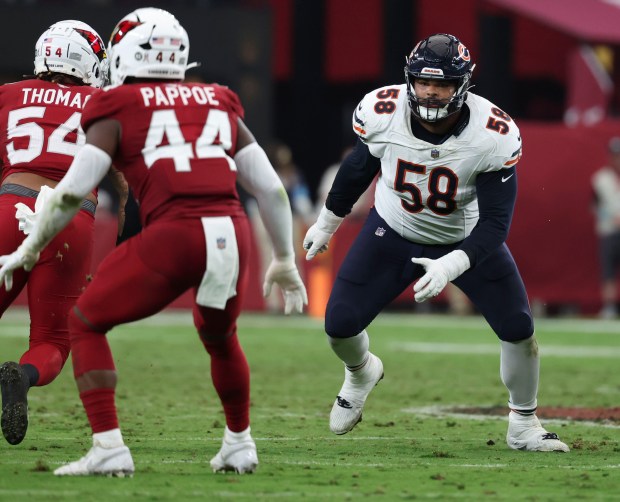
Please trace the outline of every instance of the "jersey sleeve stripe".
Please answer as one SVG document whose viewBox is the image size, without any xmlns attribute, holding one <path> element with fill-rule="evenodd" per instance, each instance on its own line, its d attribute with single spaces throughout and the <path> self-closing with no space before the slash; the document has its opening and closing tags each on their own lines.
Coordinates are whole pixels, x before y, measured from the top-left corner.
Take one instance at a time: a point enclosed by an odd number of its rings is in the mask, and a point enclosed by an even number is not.
<svg viewBox="0 0 620 502">
<path fill-rule="evenodd" d="M 514 165 L 518 163 L 521 158 L 521 153 L 519 153 L 517 157 L 504 163 L 504 166 L 509 167 Z"/>
</svg>

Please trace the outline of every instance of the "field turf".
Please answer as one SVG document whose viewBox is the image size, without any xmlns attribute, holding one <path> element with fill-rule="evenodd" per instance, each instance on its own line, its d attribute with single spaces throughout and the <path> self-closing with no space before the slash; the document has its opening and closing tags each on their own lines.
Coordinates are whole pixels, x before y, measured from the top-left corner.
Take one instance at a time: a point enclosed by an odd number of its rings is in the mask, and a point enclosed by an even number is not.
<svg viewBox="0 0 620 502">
<path fill-rule="evenodd" d="M 0 439 L 0 501 L 80 500 L 84 501 L 159 500 L 431 500 L 620 501 L 620 422 L 542 421 L 572 448 L 570 453 L 525 453 L 509 449 L 505 443 L 506 419 L 502 416 L 460 414 L 462 407 L 506 407 L 507 395 L 499 377 L 499 343 L 481 318 L 390 314 L 381 315 L 369 329 L 372 350 L 384 361 L 385 377 L 367 400 L 363 421 L 348 435 L 336 436 L 328 431 L 328 414 L 343 377 L 343 367 L 328 347 L 320 319 L 243 314 L 238 331 L 252 370 L 252 432 L 257 444 L 260 464 L 256 475 L 212 474 L 208 461 L 218 451 L 224 426 L 223 415 L 210 380 L 208 358 L 194 332 L 189 313 L 169 312 L 141 322 L 120 327 L 108 334 L 119 372 L 117 402 L 122 430 L 137 467 L 134 478 L 55 478 L 51 471 L 59 465 L 84 455 L 90 446 L 90 434 L 68 363 L 60 377 L 49 386 L 30 390 L 30 427 L 25 441 L 14 447 Z M 537 330 L 542 359 L 539 407 L 611 408 L 620 406 L 620 322 L 570 319 L 538 321 Z M 28 313 L 13 309 L 0 322 L 0 359 L 16 360 L 27 345 Z"/>
</svg>

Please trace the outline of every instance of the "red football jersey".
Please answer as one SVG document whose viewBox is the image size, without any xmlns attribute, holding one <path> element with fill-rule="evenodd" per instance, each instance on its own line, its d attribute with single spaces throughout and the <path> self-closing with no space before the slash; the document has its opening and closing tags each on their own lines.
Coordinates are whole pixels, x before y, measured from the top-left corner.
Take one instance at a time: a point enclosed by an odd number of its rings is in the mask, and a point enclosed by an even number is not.
<svg viewBox="0 0 620 502">
<path fill-rule="evenodd" d="M 31 172 L 59 182 L 67 171 L 80 146 L 84 144 L 85 138 L 80 122 L 83 108 L 92 95 L 101 91 L 90 86 L 64 85 L 36 79 L 32 79 L 0 86 L 0 152 L 2 163 L 2 181 L 10 174 L 18 172 Z"/>
<path fill-rule="evenodd" d="M 158 219 L 210 216 L 241 215 L 243 211 L 236 188 L 236 167 L 233 160 L 238 131 L 238 118 L 243 118 L 243 109 L 236 94 L 225 87 L 213 84 L 191 83 L 162 83 L 122 84 L 105 90 L 90 101 L 82 117 L 82 126 L 86 132 L 93 122 L 104 119 L 117 120 L 121 125 L 121 139 L 113 163 L 125 176 L 139 204 L 142 223 L 146 224 Z"/>
</svg>

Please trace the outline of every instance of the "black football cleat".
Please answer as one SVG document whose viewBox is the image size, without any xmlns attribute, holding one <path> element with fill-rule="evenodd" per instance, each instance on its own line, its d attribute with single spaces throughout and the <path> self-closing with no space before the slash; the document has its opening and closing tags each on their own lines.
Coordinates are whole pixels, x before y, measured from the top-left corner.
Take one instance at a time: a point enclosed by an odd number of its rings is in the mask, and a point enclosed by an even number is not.
<svg viewBox="0 0 620 502">
<path fill-rule="evenodd" d="M 29 389 L 29 379 L 21 366 L 15 362 L 10 361 L 0 365 L 0 386 L 2 398 L 2 407 L 1 426 L 3 435 L 9 444 L 16 445 L 22 442 L 25 437 L 28 426 L 28 412 L 27 393 Z"/>
</svg>

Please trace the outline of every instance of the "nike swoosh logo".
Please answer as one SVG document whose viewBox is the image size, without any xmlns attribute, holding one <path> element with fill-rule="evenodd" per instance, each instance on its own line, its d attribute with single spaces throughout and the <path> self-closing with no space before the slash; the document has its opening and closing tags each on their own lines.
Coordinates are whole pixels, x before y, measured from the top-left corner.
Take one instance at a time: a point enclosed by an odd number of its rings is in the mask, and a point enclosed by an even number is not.
<svg viewBox="0 0 620 502">
<path fill-rule="evenodd" d="M 514 175 L 514 173 L 512 174 L 507 177 L 502 177 L 501 182 L 502 180 L 502 183 L 506 182 L 508 180 Z"/>
</svg>

